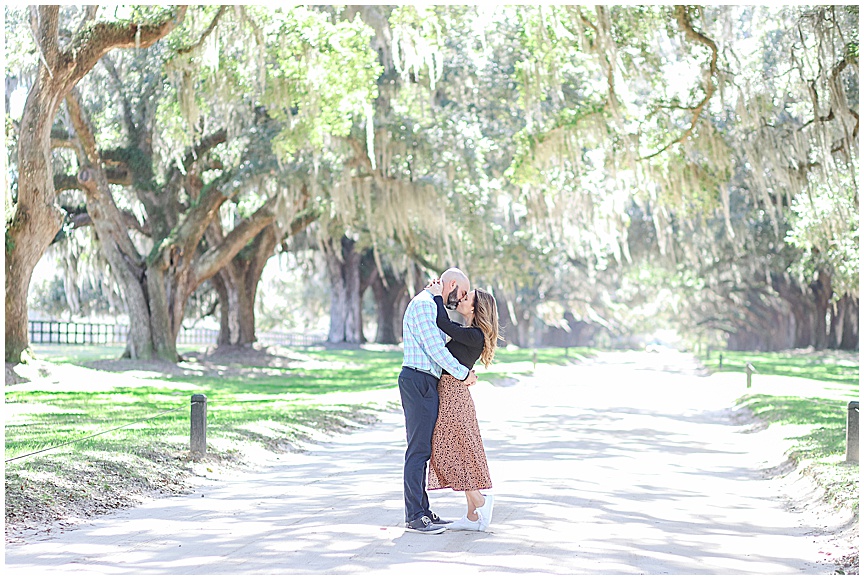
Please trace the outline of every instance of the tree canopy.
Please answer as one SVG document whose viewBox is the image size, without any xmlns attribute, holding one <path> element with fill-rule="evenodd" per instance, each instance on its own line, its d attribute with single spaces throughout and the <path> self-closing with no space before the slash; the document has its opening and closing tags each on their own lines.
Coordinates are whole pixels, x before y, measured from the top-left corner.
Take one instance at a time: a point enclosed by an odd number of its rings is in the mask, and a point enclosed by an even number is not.
<svg viewBox="0 0 864 580">
<path fill-rule="evenodd" d="M 189 297 L 210 291 L 221 308 L 224 341 L 254 342 L 254 299 L 265 264 L 274 251 L 319 251 L 329 275 L 331 341 L 363 342 L 361 297 L 373 290 L 380 340 L 397 341 L 399 310 L 425 277 L 457 264 L 496 293 L 507 339 L 525 345 L 541 343 L 553 328 L 564 328 L 574 340 L 615 339 L 669 326 L 693 341 L 726 342 L 731 348 L 858 347 L 858 6 L 397 6 L 364 6 L 6 7 L 7 266 L 7 359 L 19 357 L 26 312 L 9 283 L 28 286 L 33 265 L 54 239 L 72 303 L 86 263 L 110 273 L 112 294 L 150 323 L 130 340 L 130 355 L 176 359 L 175 342 Z M 30 210 L 34 179 L 43 184 L 40 211 Z M 37 243 L 25 258 L 18 256 L 26 229 Z M 74 74 L 60 78 L 64 57 Z M 93 245 L 102 259 L 86 261 Z"/>
</svg>

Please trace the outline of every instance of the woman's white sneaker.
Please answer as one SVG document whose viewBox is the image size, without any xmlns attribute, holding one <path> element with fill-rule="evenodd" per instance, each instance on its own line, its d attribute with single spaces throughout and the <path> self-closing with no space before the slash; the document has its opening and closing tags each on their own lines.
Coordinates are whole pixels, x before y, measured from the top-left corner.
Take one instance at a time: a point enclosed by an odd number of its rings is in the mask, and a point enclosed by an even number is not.
<svg viewBox="0 0 864 580">
<path fill-rule="evenodd" d="M 466 515 L 462 517 L 462 518 L 449 524 L 446 526 L 449 530 L 460 531 L 480 531 L 480 520 L 474 521 L 469 520 Z"/>
<path fill-rule="evenodd" d="M 479 517 L 478 521 L 480 524 L 478 531 L 485 531 L 491 523 L 494 498 L 492 494 L 487 495 L 483 493 L 485 500 L 484 505 L 475 509 L 475 512 Z"/>
</svg>

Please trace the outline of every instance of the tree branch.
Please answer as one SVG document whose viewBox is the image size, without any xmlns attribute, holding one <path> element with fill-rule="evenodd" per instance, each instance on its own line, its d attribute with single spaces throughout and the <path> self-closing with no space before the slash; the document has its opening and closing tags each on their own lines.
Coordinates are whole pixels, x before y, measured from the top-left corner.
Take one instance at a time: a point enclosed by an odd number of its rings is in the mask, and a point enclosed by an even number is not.
<svg viewBox="0 0 864 580">
<path fill-rule="evenodd" d="M 87 211 L 86 207 L 69 207 L 65 206 L 61 208 L 66 212 L 67 221 L 72 225 L 72 229 L 78 229 L 82 227 L 86 227 L 94 225 L 92 219 Z"/>
<path fill-rule="evenodd" d="M 76 175 L 67 175 L 62 174 L 54 176 L 54 184 L 55 192 L 59 194 L 64 191 L 73 190 L 80 190 L 81 186 Z"/>
<path fill-rule="evenodd" d="M 167 177 L 166 182 L 170 182 L 174 181 L 190 170 L 195 162 L 204 154 L 220 144 L 226 142 L 227 138 L 227 129 L 220 129 L 220 130 L 204 138 L 191 150 L 186 155 L 183 160 L 183 172 L 175 166 L 168 178 Z"/>
<path fill-rule="evenodd" d="M 85 11 L 84 15 L 75 32 L 76 35 L 90 22 L 95 19 L 96 14 L 98 10 L 98 5 L 87 5 L 83 7 Z"/>
<path fill-rule="evenodd" d="M 66 215 L 65 221 L 72 227 L 67 229 L 73 230 L 85 227 L 89 227 L 94 225 L 93 220 L 85 206 L 79 206 L 75 207 L 69 206 L 61 206 Z M 135 216 L 130 211 L 122 211 L 123 222 L 127 225 L 128 229 L 133 229 L 148 237 L 152 234 L 148 223 L 140 224 Z M 55 242 L 65 237 L 58 234 L 58 238 L 55 239 Z"/>
<path fill-rule="evenodd" d="M 67 139 L 55 138 L 52 137 L 50 141 L 51 147 L 53 149 L 59 149 L 63 148 L 68 149 L 77 150 L 77 146 L 75 141 L 71 139 Z"/>
<path fill-rule="evenodd" d="M 80 96 L 77 89 L 72 89 L 67 96 L 66 100 L 67 108 L 78 138 L 78 140 L 82 147 L 89 163 L 93 165 L 101 165 L 102 160 L 95 139 L 93 130 L 81 107 Z"/>
<path fill-rule="evenodd" d="M 151 24 L 142 24 L 131 22 L 99 22 L 87 27 L 75 36 L 67 49 L 61 56 L 71 70 L 66 81 L 72 87 L 89 72 L 104 55 L 114 48 L 147 48 L 168 34 L 184 19 L 188 6 L 179 6 L 176 14 L 167 15 L 164 20 Z"/>
<path fill-rule="evenodd" d="M 305 229 L 320 217 L 320 213 L 315 210 L 308 210 L 296 216 L 292 221 L 283 238 L 283 241 L 290 237 L 293 237 Z"/>
<path fill-rule="evenodd" d="M 88 212 L 92 212 L 99 219 L 108 226 L 106 230 L 102 230 L 102 226 L 98 226 L 96 230 L 109 231 L 116 248 L 126 259 L 138 266 L 141 261 L 141 257 L 128 235 L 128 224 L 116 204 L 108 186 L 108 180 L 96 144 L 91 124 L 80 103 L 78 91 L 73 88 L 66 97 L 67 106 L 74 128 L 85 153 L 87 165 L 82 166 L 78 179 L 87 199 Z M 103 239 L 103 244 L 109 243 Z M 138 220 L 133 218 L 136 224 Z M 124 224 L 127 229 L 123 229 Z"/>
<path fill-rule="evenodd" d="M 173 200 L 178 198 L 178 193 L 183 184 L 186 176 L 200 156 L 227 139 L 227 132 L 223 129 L 205 138 L 193 149 L 186 155 L 183 161 L 183 172 L 175 164 L 166 178 L 164 190 L 167 198 Z M 223 184 L 228 182 L 224 173 L 217 181 L 207 186 L 205 190 L 213 186 L 219 188 Z"/>
<path fill-rule="evenodd" d="M 58 39 L 59 19 L 59 6 L 55 5 L 47 5 L 38 7 L 38 28 L 39 34 L 38 38 L 39 44 L 46 60 L 50 67 L 55 66 L 59 53 Z"/>
<path fill-rule="evenodd" d="M 684 32 L 687 39 L 707 46 L 711 51 L 711 56 L 708 77 L 705 88 L 705 96 L 701 102 L 693 108 L 693 113 L 690 125 L 681 136 L 652 154 L 639 158 L 640 161 L 652 158 L 661 154 L 677 143 L 681 143 L 691 135 L 703 110 L 710 100 L 716 89 L 713 79 L 717 72 L 718 49 L 715 42 L 711 39 L 693 28 L 686 6 L 675 5 L 675 14 L 679 26 Z"/>
<path fill-rule="evenodd" d="M 207 228 L 216 215 L 221 205 L 232 195 L 226 195 L 221 188 L 229 181 L 229 177 L 223 174 L 213 182 L 204 187 L 193 206 L 183 217 L 182 221 L 176 226 L 172 232 L 163 242 L 163 247 L 177 246 L 183 256 L 193 256 L 197 247 Z M 151 252 L 151 256 L 154 260 L 157 254 Z M 155 253 L 159 248 L 154 248 Z"/>
<path fill-rule="evenodd" d="M 252 239 L 266 227 L 272 224 L 276 220 L 274 210 L 277 200 L 275 196 L 268 199 L 255 213 L 232 230 L 222 241 L 218 246 L 212 247 L 206 251 L 195 261 L 193 279 L 197 285 L 213 276 L 234 258 L 239 251 Z"/>
<path fill-rule="evenodd" d="M 807 84 L 814 108 L 814 117 L 802 125 L 798 130 L 800 131 L 817 121 L 824 123 L 832 120 L 836 117 L 832 106 L 827 115 L 820 116 L 818 110 L 818 94 L 815 80 L 811 80 Z M 850 65 L 850 60 L 848 56 L 842 58 L 832 69 L 831 77 L 832 81 L 836 81 L 836 77 L 840 75 L 845 68 Z M 859 120 L 859 114 L 849 107 L 848 111 L 852 117 L 856 119 L 856 125 L 853 131 L 853 138 L 858 136 Z M 844 148 L 841 144 L 840 149 L 832 149 L 832 153 Z"/>
<path fill-rule="evenodd" d="M 577 6 L 576 9 L 576 13 L 581 22 L 592 29 L 595 35 L 595 39 L 599 37 L 599 31 L 596 25 L 589 20 L 581 11 L 581 7 Z M 594 42 L 591 42 L 592 47 L 593 49 Z"/>
<path fill-rule="evenodd" d="M 320 217 L 319 211 L 309 206 L 310 195 L 305 183 L 301 187 L 302 196 L 298 204 L 294 217 L 284 233 L 283 231 L 282 237 L 279 243 L 284 243 L 287 239 L 296 235 L 305 229 Z"/>
<path fill-rule="evenodd" d="M 605 63 L 605 69 L 608 92 L 607 102 L 611 105 L 613 111 L 617 115 L 618 102 L 617 93 L 615 89 L 614 72 L 615 68 L 614 63 L 610 58 L 608 50 L 607 52 L 600 43 L 601 37 L 599 33 L 601 26 L 604 30 L 603 36 L 611 36 L 611 31 L 605 30 L 604 22 L 607 22 L 607 17 L 605 16 L 606 8 L 599 4 L 595 8 L 598 18 L 598 23 L 599 27 L 594 29 L 598 34 L 598 40 L 599 56 Z M 610 40 L 610 44 L 614 46 L 614 40 Z"/>
<path fill-rule="evenodd" d="M 108 73 L 114 84 L 114 91 L 118 96 L 123 112 L 123 117 L 127 128 L 127 132 L 131 137 L 137 134 L 138 128 L 135 122 L 130 104 L 125 91 L 123 83 L 110 56 L 106 54 L 100 61 Z"/>
<path fill-rule="evenodd" d="M 406 249 L 406 254 L 414 261 L 424 267 L 428 270 L 435 272 L 441 272 L 442 270 L 438 265 L 433 264 L 418 254 L 412 249 Z"/>
<path fill-rule="evenodd" d="M 52 80 L 54 76 L 53 69 L 54 62 L 49 65 L 43 45 L 40 22 L 41 20 L 39 8 L 32 4 L 29 8 L 29 21 L 31 33 L 41 61 Z M 55 38 L 55 47 L 58 39 Z M 53 7 L 59 9 L 60 7 Z"/>
<path fill-rule="evenodd" d="M 220 18 L 226 10 L 227 6 L 221 5 L 208 28 L 203 32 L 199 40 L 195 44 L 177 51 L 178 55 L 184 55 L 189 53 L 201 46 L 206 39 L 214 30 Z"/>
</svg>

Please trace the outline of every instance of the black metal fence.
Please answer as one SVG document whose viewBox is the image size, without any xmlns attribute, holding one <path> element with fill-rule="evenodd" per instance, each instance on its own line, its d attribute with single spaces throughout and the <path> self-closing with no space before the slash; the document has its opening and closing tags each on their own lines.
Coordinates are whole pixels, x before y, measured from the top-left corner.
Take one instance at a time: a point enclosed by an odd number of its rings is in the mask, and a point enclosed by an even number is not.
<svg viewBox="0 0 864 580">
<path fill-rule="evenodd" d="M 128 332 L 128 325 L 97 323 L 83 323 L 56 321 L 49 321 L 29 320 L 28 324 L 29 338 L 30 343 L 71 344 L 108 344 L 125 343 Z"/>
<path fill-rule="evenodd" d="M 30 320 L 28 324 L 29 338 L 30 343 L 43 344 L 78 344 L 82 345 L 113 344 L 125 344 L 129 329 L 128 325 L 120 324 Z M 326 341 L 327 336 L 322 333 L 303 333 L 261 332 L 256 336 L 263 344 L 290 346 L 311 346 Z M 178 337 L 177 344 L 194 345 L 216 345 L 220 331 L 213 329 L 201 328 L 181 329 Z"/>
</svg>

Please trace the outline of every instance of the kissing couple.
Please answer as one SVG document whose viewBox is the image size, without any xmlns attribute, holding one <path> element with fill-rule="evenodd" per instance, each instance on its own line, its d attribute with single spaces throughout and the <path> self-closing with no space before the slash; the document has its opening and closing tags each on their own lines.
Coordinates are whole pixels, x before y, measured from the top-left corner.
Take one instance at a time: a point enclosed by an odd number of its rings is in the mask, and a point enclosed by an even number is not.
<svg viewBox="0 0 864 580">
<path fill-rule="evenodd" d="M 486 531 L 491 522 L 494 496 L 490 493 L 484 494 L 479 490 L 490 490 L 492 484 L 474 405 L 469 388 L 478 381 L 473 368 L 478 359 L 487 367 L 491 363 L 500 334 L 496 301 L 492 294 L 480 288 L 471 289 L 468 278 L 459 268 L 449 268 L 410 301 L 403 319 L 403 363 L 398 382 L 405 419 L 407 444 L 403 473 L 406 531 L 435 535 L 450 530 Z M 468 512 L 458 521 L 443 520 L 430 509 L 427 490 L 446 489 L 465 492 Z M 464 325 L 451 321 L 446 309 L 454 310 L 463 316 Z"/>
</svg>

